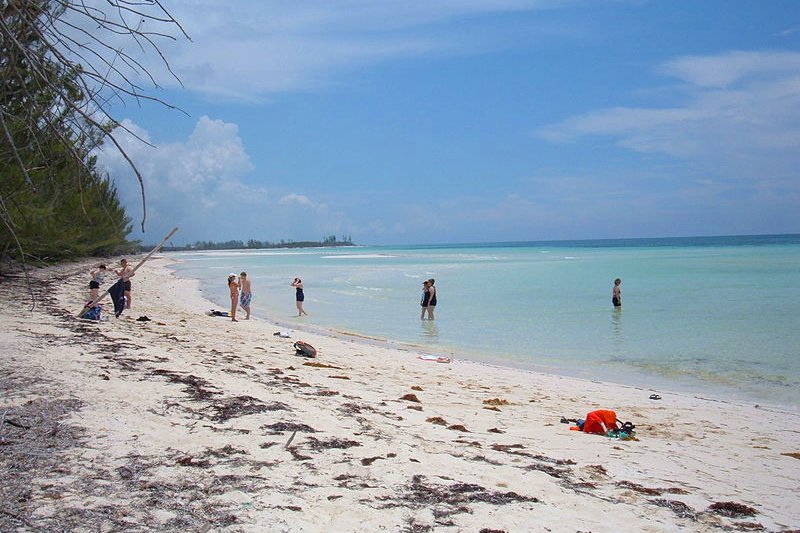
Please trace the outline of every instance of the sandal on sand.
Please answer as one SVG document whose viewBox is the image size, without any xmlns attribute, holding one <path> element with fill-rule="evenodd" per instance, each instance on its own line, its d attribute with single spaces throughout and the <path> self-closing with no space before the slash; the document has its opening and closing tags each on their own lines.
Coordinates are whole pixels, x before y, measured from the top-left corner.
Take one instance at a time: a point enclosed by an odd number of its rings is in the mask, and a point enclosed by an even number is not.
<svg viewBox="0 0 800 533">
<path fill-rule="evenodd" d="M 649 399 L 654 400 L 660 400 L 661 398 L 661 396 L 657 394 L 651 394 L 649 397 Z"/>
</svg>

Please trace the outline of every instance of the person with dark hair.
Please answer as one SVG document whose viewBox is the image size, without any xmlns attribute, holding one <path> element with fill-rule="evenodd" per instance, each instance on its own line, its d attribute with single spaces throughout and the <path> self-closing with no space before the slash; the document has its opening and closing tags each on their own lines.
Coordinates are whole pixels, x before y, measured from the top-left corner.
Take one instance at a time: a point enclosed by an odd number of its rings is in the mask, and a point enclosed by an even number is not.
<svg viewBox="0 0 800 533">
<path fill-rule="evenodd" d="M 434 320 L 434 314 L 435 308 L 437 304 L 437 291 L 434 285 L 436 279 L 432 278 L 428 280 L 428 284 L 429 300 L 427 310 L 429 320 Z"/>
<path fill-rule="evenodd" d="M 422 296 L 420 302 L 421 308 L 421 315 L 420 319 L 425 321 L 425 316 L 427 312 L 429 304 L 430 298 L 430 294 L 429 290 L 430 284 L 428 280 L 422 282 L 423 288 Z"/>
<path fill-rule="evenodd" d="M 307 315 L 303 308 L 304 296 L 304 289 L 303 284 L 301 279 L 296 277 L 292 282 L 291 286 L 296 288 L 296 305 L 298 312 L 298 317 L 303 315 Z"/>
<path fill-rule="evenodd" d="M 135 272 L 133 270 L 128 264 L 127 259 L 122 258 L 120 261 L 121 269 L 114 272 L 123 281 L 124 297 L 126 302 L 124 307 L 127 309 L 131 309 L 132 303 L 132 285 L 130 279 L 135 276 Z"/>
<path fill-rule="evenodd" d="M 617 277 L 614 281 L 614 285 L 612 291 L 612 304 L 616 310 L 622 307 L 621 289 L 621 279 Z"/>
<path fill-rule="evenodd" d="M 246 272 L 241 272 L 239 278 L 239 282 L 241 290 L 240 301 L 240 305 L 246 312 L 245 320 L 249 320 L 251 312 L 251 307 L 250 309 L 252 298 L 251 283 L 247 276 Z"/>
<path fill-rule="evenodd" d="M 91 271 L 91 275 L 92 279 L 89 284 L 90 292 L 90 301 L 94 302 L 98 298 L 100 285 L 104 281 L 104 277 L 106 273 L 106 267 L 104 264 L 100 264 L 96 269 Z"/>
<path fill-rule="evenodd" d="M 227 281 L 230 292 L 231 306 L 230 316 L 233 322 L 239 322 L 236 318 L 236 312 L 238 304 L 239 294 L 239 286 L 236 281 L 236 277 L 235 273 L 230 273 Z"/>
</svg>

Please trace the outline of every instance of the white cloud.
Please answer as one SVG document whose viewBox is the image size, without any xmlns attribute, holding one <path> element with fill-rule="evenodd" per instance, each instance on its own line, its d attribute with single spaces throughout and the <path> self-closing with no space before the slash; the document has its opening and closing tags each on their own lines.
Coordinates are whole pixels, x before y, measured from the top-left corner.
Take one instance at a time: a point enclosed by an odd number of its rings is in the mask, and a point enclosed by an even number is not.
<svg viewBox="0 0 800 533">
<path fill-rule="evenodd" d="M 575 4 L 577 0 L 443 0 L 435 2 L 412 0 L 398 2 L 363 0 L 285 2 L 274 0 L 257 1 L 245 0 L 184 0 L 165 5 L 190 36 L 191 42 L 181 36 L 176 28 L 162 24 L 151 27 L 153 31 L 166 32 L 179 38 L 173 41 L 157 39 L 158 44 L 186 88 L 207 95 L 245 101 L 261 101 L 279 92 L 312 90 L 336 83 L 338 74 L 357 67 L 391 59 L 437 53 L 472 52 L 471 47 L 498 46 L 475 35 L 454 34 L 442 29 L 449 21 L 485 13 L 502 13 L 546 9 Z M 136 47 L 126 46 L 155 76 L 159 83 L 173 86 L 178 83 L 166 72 L 157 55 L 150 50 L 136 51 Z M 121 36 L 108 35 L 112 49 L 127 44 Z M 489 26 L 486 31 L 499 31 Z"/>
<path fill-rule="evenodd" d="M 681 105 L 661 108 L 623 107 L 603 109 L 574 117 L 538 131 L 540 137 L 553 141 L 569 141 L 589 135 L 609 136 L 617 139 L 620 146 L 642 153 L 661 153 L 688 160 L 720 175 L 744 179 L 767 180 L 795 176 L 800 161 L 800 53 L 775 51 L 771 52 L 733 52 L 712 56 L 693 56 L 678 58 L 663 65 L 659 70 L 684 82 L 674 90 L 685 100 Z"/>
<path fill-rule="evenodd" d="M 314 204 L 307 196 L 294 193 L 290 193 L 282 197 L 279 202 L 282 205 L 298 205 L 305 206 L 313 208 Z"/>
<path fill-rule="evenodd" d="M 258 238 L 262 240 L 313 239 L 348 228 L 346 219 L 339 213 L 323 204 L 315 204 L 308 197 L 287 191 L 284 185 L 275 182 L 270 188 L 249 184 L 247 177 L 255 171 L 236 125 L 204 116 L 197 121 L 193 131 L 185 141 L 159 144 L 153 141 L 149 133 L 130 121 L 122 123 L 131 133 L 118 130 L 116 134 L 123 147 L 137 165 L 144 178 L 147 203 L 146 233 L 134 232 L 133 238 L 140 238 L 147 242 L 154 242 L 171 227 L 178 226 L 182 229 L 175 242 Z M 141 220 L 141 197 L 137 182 L 131 170 L 121 155 L 111 145 L 98 152 L 98 164 L 115 179 L 122 201 L 135 224 Z M 313 208 L 301 218 L 293 217 L 298 205 Z M 150 147 L 136 139 L 135 135 L 155 145 Z"/>
</svg>

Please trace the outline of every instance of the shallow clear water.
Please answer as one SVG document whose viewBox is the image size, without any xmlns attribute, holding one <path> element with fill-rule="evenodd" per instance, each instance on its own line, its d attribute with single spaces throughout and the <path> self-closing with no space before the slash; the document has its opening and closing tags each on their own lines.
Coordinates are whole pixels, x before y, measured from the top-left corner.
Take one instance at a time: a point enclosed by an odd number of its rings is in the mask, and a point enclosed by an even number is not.
<svg viewBox="0 0 800 533">
<path fill-rule="evenodd" d="M 233 251 L 176 253 L 178 275 L 201 279 L 205 295 L 225 309 L 228 303 L 226 279 L 228 272 L 247 271 L 253 283 L 255 315 L 342 330 L 426 346 L 430 350 L 483 361 L 637 385 L 716 393 L 730 397 L 798 407 L 800 398 L 800 236 L 523 243 L 486 245 Z M 435 277 L 439 299 L 434 322 L 419 321 L 421 280 Z M 308 317 L 295 320 L 294 291 L 289 284 L 296 275 L 304 280 Z M 613 311 L 610 299 L 613 278 L 622 277 L 623 310 Z"/>
</svg>

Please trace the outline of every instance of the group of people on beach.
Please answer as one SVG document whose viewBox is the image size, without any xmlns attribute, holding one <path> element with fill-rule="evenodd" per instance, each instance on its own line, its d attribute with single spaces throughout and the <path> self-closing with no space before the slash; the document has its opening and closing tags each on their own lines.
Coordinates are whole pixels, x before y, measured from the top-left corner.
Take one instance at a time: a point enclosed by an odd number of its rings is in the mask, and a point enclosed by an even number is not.
<svg viewBox="0 0 800 533">
<path fill-rule="evenodd" d="M 231 308 L 229 315 L 234 322 L 238 322 L 236 315 L 237 309 L 240 305 L 246 312 L 246 320 L 250 320 L 251 310 L 251 304 L 253 295 L 252 291 L 251 282 L 247 276 L 246 272 L 241 272 L 237 281 L 236 274 L 230 273 L 227 281 L 230 292 Z M 300 278 L 295 277 L 290 285 L 295 288 L 295 299 L 299 317 L 308 314 L 303 308 L 303 304 L 305 297 L 303 284 Z"/>
<path fill-rule="evenodd" d="M 135 271 L 129 265 L 126 258 L 120 259 L 120 270 L 114 270 L 115 275 L 122 280 L 123 285 L 126 309 L 131 309 L 132 301 L 132 289 L 131 278 L 135 276 Z M 105 264 L 99 264 L 96 268 L 90 271 L 91 280 L 89 284 L 90 296 L 90 303 L 94 303 L 98 301 L 100 285 L 104 282 L 107 272 L 107 268 Z"/>
</svg>

